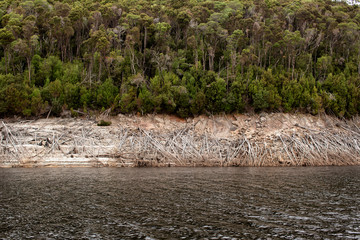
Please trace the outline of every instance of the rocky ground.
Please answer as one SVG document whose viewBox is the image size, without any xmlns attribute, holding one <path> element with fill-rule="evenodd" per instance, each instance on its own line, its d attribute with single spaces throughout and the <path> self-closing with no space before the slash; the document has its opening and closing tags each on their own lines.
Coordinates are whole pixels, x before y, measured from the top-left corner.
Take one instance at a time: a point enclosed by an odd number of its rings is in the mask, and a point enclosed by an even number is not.
<svg viewBox="0 0 360 240">
<path fill-rule="evenodd" d="M 233 115 L 203 116 L 186 119 L 181 119 L 174 116 L 164 115 L 131 116 L 119 115 L 115 117 L 81 118 L 56 118 L 33 120 L 0 120 L 0 167 L 72 167 L 111 166 L 116 167 L 131 166 L 306 166 L 329 165 L 358 165 L 360 161 L 360 120 L 356 118 L 347 121 L 324 115 L 313 116 L 309 115 L 276 113 L 269 114 L 263 113 L 258 115 L 245 115 L 237 114 Z M 110 126 L 97 126 L 100 120 L 112 121 Z"/>
</svg>

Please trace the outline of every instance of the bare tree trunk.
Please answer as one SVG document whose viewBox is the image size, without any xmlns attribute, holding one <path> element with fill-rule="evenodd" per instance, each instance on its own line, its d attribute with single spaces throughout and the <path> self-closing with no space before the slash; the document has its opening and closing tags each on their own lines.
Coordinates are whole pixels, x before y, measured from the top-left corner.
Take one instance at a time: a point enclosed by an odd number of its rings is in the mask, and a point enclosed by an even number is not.
<svg viewBox="0 0 360 240">
<path fill-rule="evenodd" d="M 211 47 L 208 48 L 209 58 L 209 70 L 212 71 L 214 70 L 214 62 L 215 52 L 213 48 Z"/>
<path fill-rule="evenodd" d="M 237 63 L 236 62 L 236 51 L 232 51 L 231 56 L 231 72 L 232 76 L 235 76 L 235 67 Z"/>
<path fill-rule="evenodd" d="M 93 60 L 93 54 L 90 61 L 89 70 L 89 79 L 90 87 L 91 89 L 92 81 L 92 72 L 94 58 Z"/>
<path fill-rule="evenodd" d="M 135 74 L 136 73 L 135 66 L 135 54 L 131 49 L 130 51 L 131 57 L 130 55 L 131 62 L 131 66 L 132 74 Z"/>
<path fill-rule="evenodd" d="M 76 48 L 77 46 L 76 51 L 76 58 L 79 57 L 80 53 L 80 47 L 81 43 L 80 36 L 80 31 L 76 31 Z"/>
<path fill-rule="evenodd" d="M 289 53 L 288 58 L 288 72 L 290 72 L 291 66 L 291 56 Z"/>
<path fill-rule="evenodd" d="M 145 66 L 146 58 L 145 53 L 147 45 L 147 29 L 148 28 L 144 27 L 144 35 L 143 50 L 143 61 L 142 65 L 143 71 L 143 76 L 145 76 Z"/>
<path fill-rule="evenodd" d="M 31 62 L 30 57 L 27 57 L 28 71 L 29 86 L 30 84 L 31 86 Z"/>
<path fill-rule="evenodd" d="M 99 83 L 101 79 L 102 65 L 102 57 L 100 57 L 99 64 L 99 70 L 98 77 L 98 81 Z"/>
<path fill-rule="evenodd" d="M 294 79 L 294 75 L 295 63 L 295 55 L 292 60 L 292 81 Z"/>
<path fill-rule="evenodd" d="M 229 83 L 228 85 L 229 79 L 229 64 L 227 61 L 226 66 L 227 75 L 226 80 L 227 88 L 227 92 L 229 92 Z M 235 79 L 235 76 L 234 77 Z"/>
<path fill-rule="evenodd" d="M 206 68 L 206 53 L 204 48 L 204 44 L 202 41 L 201 45 L 202 55 L 202 59 L 203 69 L 205 72 Z"/>
<path fill-rule="evenodd" d="M 197 71 L 198 67 L 198 50 L 196 47 L 195 52 L 195 68 Z"/>
<path fill-rule="evenodd" d="M 359 45 L 358 56 L 358 74 L 360 77 L 360 47 Z"/>
<path fill-rule="evenodd" d="M 198 43 L 196 37 L 195 38 L 195 68 L 197 71 L 198 67 Z"/>
</svg>

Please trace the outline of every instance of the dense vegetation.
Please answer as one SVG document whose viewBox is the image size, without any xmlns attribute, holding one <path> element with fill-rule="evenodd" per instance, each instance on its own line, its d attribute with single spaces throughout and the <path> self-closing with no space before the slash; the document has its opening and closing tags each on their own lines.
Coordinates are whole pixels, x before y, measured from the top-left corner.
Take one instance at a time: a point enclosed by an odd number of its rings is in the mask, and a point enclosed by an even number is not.
<svg viewBox="0 0 360 240">
<path fill-rule="evenodd" d="M 73 114 L 94 109 L 100 110 L 111 109 L 112 113 L 147 113 L 156 112 L 175 113 L 182 117 L 206 113 L 257 111 L 298 111 L 316 114 L 323 112 L 348 117 L 360 113 L 360 7 L 331 1 L 275 0 L 128 0 L 1 0 L 0 8 L 0 116 L 37 116 L 50 113 L 58 115 L 64 110 L 71 110 Z"/>
</svg>

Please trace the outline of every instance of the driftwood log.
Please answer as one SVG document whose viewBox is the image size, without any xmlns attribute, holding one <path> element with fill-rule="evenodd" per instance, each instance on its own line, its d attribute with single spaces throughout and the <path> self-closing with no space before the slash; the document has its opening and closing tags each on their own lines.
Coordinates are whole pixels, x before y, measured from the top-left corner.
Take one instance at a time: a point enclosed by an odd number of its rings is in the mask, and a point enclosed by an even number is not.
<svg viewBox="0 0 360 240">
<path fill-rule="evenodd" d="M 32 125 L 27 122 L 27 127 L 21 127 L 21 124 L 14 125 L 1 122 L 0 137 L 0 167 L 43 166 L 309 166 L 332 165 L 358 165 L 360 161 L 360 126 L 357 118 L 350 121 L 338 120 L 336 129 L 315 130 L 295 123 L 293 133 L 279 131 L 275 134 L 264 137 L 255 137 L 251 138 L 240 134 L 231 138 L 220 138 L 208 133 L 199 133 L 194 130 L 196 124 L 188 124 L 184 127 L 170 132 L 164 133 L 146 130 L 141 128 L 131 129 L 120 125 L 113 127 L 113 131 L 101 130 L 107 128 L 94 127 L 94 123 L 90 121 L 77 122 L 76 125 L 65 125 L 61 128 L 52 129 L 47 126 L 41 127 L 28 127 Z"/>
</svg>

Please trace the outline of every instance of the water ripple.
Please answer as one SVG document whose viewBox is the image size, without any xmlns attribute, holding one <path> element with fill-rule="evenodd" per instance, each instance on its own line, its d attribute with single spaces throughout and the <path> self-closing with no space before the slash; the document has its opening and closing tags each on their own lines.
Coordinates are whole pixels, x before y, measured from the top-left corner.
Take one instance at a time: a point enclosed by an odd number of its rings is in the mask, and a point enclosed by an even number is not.
<svg viewBox="0 0 360 240">
<path fill-rule="evenodd" d="M 360 239 L 360 167 L 319 167 L 315 168 L 180 168 L 158 169 L 37 169 L 0 169 L 0 239 L 150 239 L 341 239 Z"/>
</svg>

